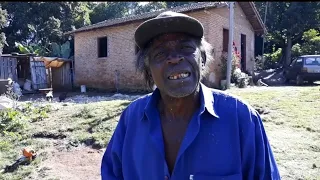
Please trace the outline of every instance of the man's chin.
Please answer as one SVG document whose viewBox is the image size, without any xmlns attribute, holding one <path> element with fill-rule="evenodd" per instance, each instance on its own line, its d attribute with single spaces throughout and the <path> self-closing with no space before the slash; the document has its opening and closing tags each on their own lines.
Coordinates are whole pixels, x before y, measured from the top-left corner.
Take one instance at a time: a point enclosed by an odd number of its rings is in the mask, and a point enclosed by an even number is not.
<svg viewBox="0 0 320 180">
<path fill-rule="evenodd" d="M 188 96 L 192 94 L 194 92 L 175 92 L 177 93 L 173 92 L 170 92 L 168 95 L 173 98 L 183 98 Z"/>
<path fill-rule="evenodd" d="M 194 94 L 197 88 L 198 84 L 196 86 L 190 87 L 184 87 L 172 89 L 167 89 L 167 90 L 166 94 L 171 97 L 174 98 L 183 98 L 191 95 Z"/>
</svg>

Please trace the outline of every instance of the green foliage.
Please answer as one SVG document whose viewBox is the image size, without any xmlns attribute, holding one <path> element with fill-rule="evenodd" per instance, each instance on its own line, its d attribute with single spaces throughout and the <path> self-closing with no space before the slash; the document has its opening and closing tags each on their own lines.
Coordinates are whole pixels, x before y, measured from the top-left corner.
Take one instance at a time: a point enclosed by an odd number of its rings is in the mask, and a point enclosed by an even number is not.
<svg viewBox="0 0 320 180">
<path fill-rule="evenodd" d="M 222 79 L 226 79 L 227 65 L 227 53 L 223 54 L 222 53 L 221 60 L 221 65 L 220 63 L 221 71 L 223 76 Z M 232 76 L 231 78 L 232 80 L 234 79 L 233 76 L 235 69 L 239 66 L 239 62 L 240 60 L 233 52 L 232 61 L 232 68 L 231 72 Z"/>
<path fill-rule="evenodd" d="M 98 23 L 109 19 L 120 18 L 128 15 L 134 12 L 130 12 L 130 9 L 133 10 L 138 6 L 138 3 L 136 2 L 102 2 L 93 7 L 93 9 L 90 13 L 90 19 L 92 23 Z"/>
<path fill-rule="evenodd" d="M 278 48 L 277 50 L 270 54 L 266 54 L 266 58 L 268 59 L 268 57 L 271 61 L 275 62 L 279 61 L 282 55 L 282 48 Z"/>
<path fill-rule="evenodd" d="M 157 10 L 161 10 L 167 8 L 167 6 L 166 2 L 149 2 L 149 3 L 145 5 L 137 6 L 137 8 L 136 8 L 134 13 L 137 14 L 141 14 L 149 12 L 152 12 Z"/>
<path fill-rule="evenodd" d="M 86 119 L 94 117 L 94 116 L 89 108 L 85 106 L 86 107 L 84 107 L 80 110 L 81 111 L 74 114 L 73 115 L 72 117 L 82 118 Z"/>
<path fill-rule="evenodd" d="M 320 2 L 309 2 L 268 2 L 268 9 L 266 19 L 266 24 L 268 31 L 267 40 L 265 46 L 265 52 L 269 52 L 274 53 L 273 46 L 278 47 L 275 49 L 282 48 L 284 51 L 287 47 L 289 49 L 293 48 L 288 46 L 298 43 L 302 45 L 301 47 L 305 47 L 301 43 L 303 33 L 311 28 L 319 27 L 320 13 Z M 261 17 L 264 17 L 265 14 L 266 2 L 254 2 L 257 8 Z M 291 51 L 289 51 L 286 58 L 286 64 L 290 61 Z M 288 39 L 291 40 L 292 43 L 288 43 Z"/>
<path fill-rule="evenodd" d="M 14 132 L 18 132 L 26 127 L 26 122 L 22 113 L 16 110 L 12 109 L 6 109 L 8 110 L 4 110 L 0 111 L 0 132 L 3 133 Z"/>
<path fill-rule="evenodd" d="M 179 6 L 186 5 L 187 4 L 196 3 L 192 1 L 186 2 L 181 2 L 177 1 L 179 2 L 166 2 L 167 7 L 169 8 L 173 8 Z"/>
<path fill-rule="evenodd" d="M 58 44 L 54 42 L 55 43 L 51 43 L 52 52 L 52 56 L 54 56 L 59 57 L 61 54 L 60 45 L 58 45 Z"/>
<path fill-rule="evenodd" d="M 254 64 L 254 71 L 260 71 L 264 69 L 263 56 L 259 55 L 258 56 L 254 58 L 255 63 Z"/>
<path fill-rule="evenodd" d="M 4 110 L 0 111 L 0 133 L 9 132 L 22 132 L 27 126 L 28 122 L 31 122 L 43 120 L 43 119 L 48 117 L 47 113 L 51 111 L 51 107 L 49 105 L 37 107 L 34 107 L 31 103 L 27 103 L 24 107 L 21 108 L 21 110 L 11 108 Z"/>
<path fill-rule="evenodd" d="M 61 57 L 64 58 L 69 58 L 70 56 L 71 49 L 70 48 L 70 42 L 69 41 L 65 42 L 64 44 L 62 44 L 60 49 L 61 51 Z"/>
<path fill-rule="evenodd" d="M 107 20 L 111 19 L 124 17 L 130 15 L 136 15 L 155 11 L 167 8 L 171 8 L 187 4 L 193 3 L 195 2 L 150 2 L 146 4 L 140 4 L 137 2 L 101 2 L 91 7 L 93 8 L 91 12 L 90 13 L 90 19 L 92 23 L 98 23 Z"/>
<path fill-rule="evenodd" d="M 11 148 L 12 148 L 12 143 L 16 141 L 20 140 L 26 135 L 25 130 L 29 127 L 29 123 L 42 120 L 48 117 L 47 113 L 51 112 L 51 107 L 48 105 L 44 106 L 36 107 L 31 103 L 28 103 L 18 109 L 11 108 L 3 110 L 0 111 L 0 135 L 4 138 L 0 139 L 0 150 L 7 150 Z"/>
<path fill-rule="evenodd" d="M 20 43 L 15 42 L 16 47 L 18 47 L 20 52 L 22 53 L 26 53 L 24 54 L 29 53 L 30 53 L 31 50 L 27 47 L 24 46 Z"/>
<path fill-rule="evenodd" d="M 64 42 L 67 38 L 63 33 L 83 26 L 90 25 L 89 13 L 91 12 L 89 8 L 89 2 L 3 2 L 2 5 L 4 9 L 6 9 L 10 18 L 10 22 L 3 30 L 7 37 L 8 46 L 4 48 L 4 52 L 9 53 L 19 50 L 15 45 L 15 42 L 19 42 L 25 46 L 29 46 L 31 44 L 36 44 L 41 47 L 48 48 L 50 42 L 56 42 L 59 44 Z"/>
<path fill-rule="evenodd" d="M 291 50 L 292 52 L 292 58 L 296 58 L 301 55 L 302 55 L 301 45 L 299 43 L 295 43 L 297 44 L 294 44 Z"/>
<path fill-rule="evenodd" d="M 47 56 L 49 53 L 51 51 L 47 48 L 40 45 L 33 44 L 28 46 L 25 46 L 20 43 L 16 42 L 15 41 L 15 46 L 18 48 L 20 53 L 25 54 L 35 54 L 39 56 Z"/>
<path fill-rule="evenodd" d="M 283 55 L 282 55 L 283 53 L 282 48 L 279 48 L 275 51 L 273 48 L 273 53 L 270 53 L 264 54 L 265 61 L 264 59 L 263 68 L 265 69 L 276 68 L 278 65 L 278 63 L 281 59 Z"/>
<path fill-rule="evenodd" d="M 2 31 L 2 27 L 3 28 L 6 26 L 8 17 L 7 12 L 7 11 L 2 9 L 1 4 L 0 7 L 0 31 Z M 7 45 L 5 33 L 1 32 L 0 34 L 0 49 L 2 49 L 3 48 L 6 43 Z M 0 53 L 2 53 L 1 51 Z"/>
<path fill-rule="evenodd" d="M 52 51 L 51 56 L 65 58 L 70 58 L 71 54 L 71 48 L 70 43 L 71 42 L 67 41 L 65 43 L 60 46 L 59 44 L 55 43 L 51 43 L 51 45 Z"/>
<path fill-rule="evenodd" d="M 304 54 L 316 54 L 316 51 L 318 55 L 320 52 L 320 33 L 319 31 L 314 29 L 311 29 L 303 33 L 303 37 L 302 38 L 304 41 L 304 43 L 302 47 L 301 48 L 301 53 Z"/>
<path fill-rule="evenodd" d="M 35 107 L 31 104 L 33 103 L 28 103 L 22 108 L 22 112 L 27 116 L 31 123 L 32 122 L 41 121 L 48 117 L 48 113 L 51 111 L 51 107 L 50 105 Z"/>
<path fill-rule="evenodd" d="M 294 44 L 291 50 L 292 52 L 292 57 L 295 58 L 301 55 L 314 54 L 319 54 L 320 52 L 320 33 L 319 31 L 314 29 L 310 29 L 310 30 L 304 32 L 302 38 L 303 42 L 300 44 L 298 43 Z"/>
<path fill-rule="evenodd" d="M 34 53 L 46 56 L 52 53 L 48 49 L 52 41 L 60 45 L 68 39 L 63 33 L 88 25 L 115 18 L 121 18 L 129 15 L 133 15 L 150 12 L 168 7 L 174 7 L 190 3 L 192 2 L 150 2 L 145 5 L 140 4 L 137 2 L 2 2 L 1 4 L 3 9 L 6 9 L 8 16 L 10 19 L 9 23 L 5 22 L 6 19 L 2 12 L 6 12 L 0 10 L 0 27 L 3 27 L 3 32 L 6 33 L 8 46 L 4 47 L 4 52 L 9 53 L 19 51 L 22 49 L 15 45 L 16 41 L 25 47 L 24 52 Z M 71 57 L 73 47 L 60 49 L 60 51 L 54 51 L 53 54 L 60 54 L 59 57 L 67 57 L 68 52 L 71 51 Z M 2 41 L 5 41 L 4 34 L 0 36 L 0 46 Z M 32 44 L 35 44 L 40 47 L 35 48 Z M 3 24 L 7 24 L 9 26 L 4 27 Z M 31 45 L 33 49 L 33 52 L 30 47 Z"/>
</svg>

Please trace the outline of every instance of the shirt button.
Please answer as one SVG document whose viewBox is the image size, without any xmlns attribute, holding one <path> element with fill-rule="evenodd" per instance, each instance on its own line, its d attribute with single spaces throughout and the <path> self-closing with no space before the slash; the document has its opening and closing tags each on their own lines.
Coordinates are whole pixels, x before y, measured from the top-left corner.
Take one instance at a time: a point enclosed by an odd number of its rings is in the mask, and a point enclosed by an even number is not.
<svg viewBox="0 0 320 180">
<path fill-rule="evenodd" d="M 166 180 L 169 180 L 169 177 L 167 176 L 166 175 L 164 179 Z"/>
</svg>

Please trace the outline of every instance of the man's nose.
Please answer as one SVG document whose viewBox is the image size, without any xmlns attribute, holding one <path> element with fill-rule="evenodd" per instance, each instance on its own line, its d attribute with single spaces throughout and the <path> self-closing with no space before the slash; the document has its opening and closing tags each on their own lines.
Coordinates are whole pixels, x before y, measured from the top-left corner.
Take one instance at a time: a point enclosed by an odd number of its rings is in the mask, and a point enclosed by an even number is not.
<svg viewBox="0 0 320 180">
<path fill-rule="evenodd" d="M 184 60 L 184 57 L 180 55 L 175 53 L 171 53 L 168 57 L 167 62 L 169 64 L 177 64 Z"/>
</svg>

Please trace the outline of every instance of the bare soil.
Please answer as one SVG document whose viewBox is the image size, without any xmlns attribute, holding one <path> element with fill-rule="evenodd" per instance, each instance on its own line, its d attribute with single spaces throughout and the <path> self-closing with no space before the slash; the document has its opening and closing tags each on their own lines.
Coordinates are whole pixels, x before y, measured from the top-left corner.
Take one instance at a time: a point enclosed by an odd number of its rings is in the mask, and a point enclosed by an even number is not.
<svg viewBox="0 0 320 180">
<path fill-rule="evenodd" d="M 32 179 L 52 179 L 71 180 L 69 179 L 76 180 L 94 180 L 101 179 L 100 174 L 100 169 L 101 161 L 103 153 L 103 150 L 96 150 L 85 146 L 81 146 L 76 148 L 59 150 L 59 147 L 55 147 L 48 149 L 44 149 L 48 154 L 47 159 L 41 162 L 41 166 L 37 169 L 37 173 L 34 174 Z"/>
</svg>

